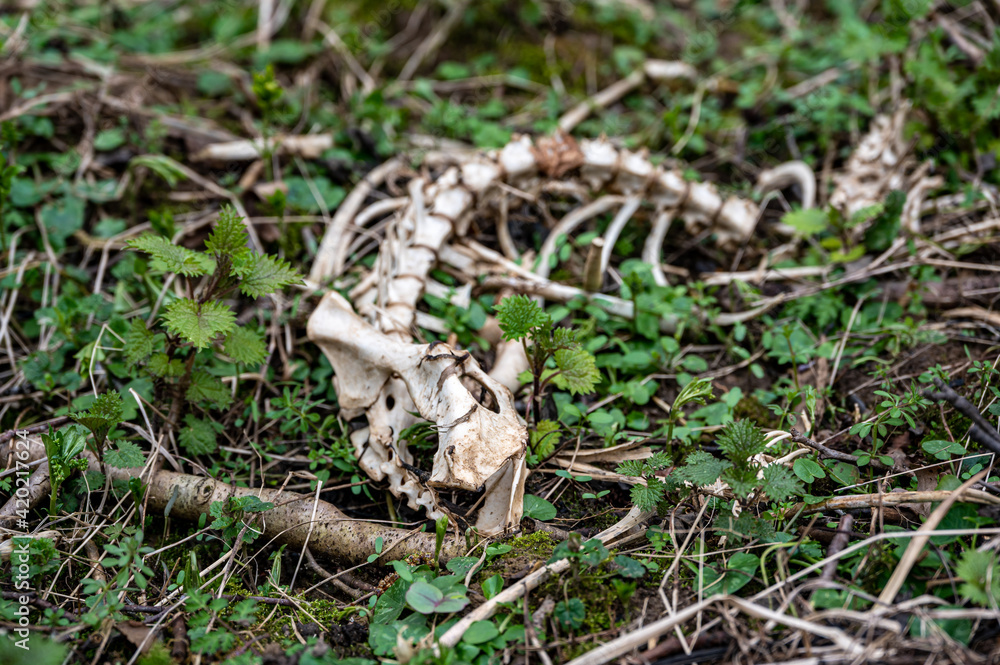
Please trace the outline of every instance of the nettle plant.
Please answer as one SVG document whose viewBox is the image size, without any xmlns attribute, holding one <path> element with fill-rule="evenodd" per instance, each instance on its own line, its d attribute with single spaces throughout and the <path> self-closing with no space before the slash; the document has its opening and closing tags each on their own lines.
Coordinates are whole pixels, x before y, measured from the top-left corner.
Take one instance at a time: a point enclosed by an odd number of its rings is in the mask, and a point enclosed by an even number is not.
<svg viewBox="0 0 1000 665">
<path fill-rule="evenodd" d="M 643 510 L 664 509 L 670 504 L 667 498 L 668 493 L 686 486 L 703 487 L 722 481 L 731 489 L 736 499 L 744 506 L 752 506 L 766 500 L 780 503 L 794 496 L 801 496 L 805 490 L 793 471 L 780 464 L 765 465 L 758 456 L 766 450 L 766 440 L 762 431 L 752 421 L 740 420 L 728 424 L 715 441 L 726 458 L 719 459 L 701 449 L 688 455 L 684 465 L 677 468 L 664 478 L 656 473 L 672 465 L 671 457 L 661 451 L 644 460 L 627 460 L 617 467 L 618 474 L 641 478 L 646 482 L 634 485 L 631 492 L 633 502 Z"/>
<path fill-rule="evenodd" d="M 546 427 L 540 419 L 541 407 L 546 390 L 553 384 L 561 390 L 568 390 L 572 395 L 592 393 L 600 379 L 594 356 L 582 346 L 579 332 L 565 327 L 556 327 L 551 318 L 540 306 L 527 296 L 515 295 L 503 299 L 497 307 L 497 320 L 505 341 L 521 341 L 530 364 L 530 379 L 531 389 L 527 417 L 536 427 Z"/>
<path fill-rule="evenodd" d="M 174 299 L 163 309 L 162 326 L 151 329 L 139 318 L 134 319 L 125 337 L 124 356 L 128 362 L 141 366 L 156 382 L 167 402 L 172 404 L 168 418 L 176 427 L 185 404 L 196 405 L 208 409 L 225 409 L 231 404 L 232 392 L 209 368 L 213 360 L 228 360 L 238 365 L 257 365 L 265 359 L 267 352 L 263 334 L 250 327 L 237 325 L 234 311 L 225 299 L 240 293 L 254 299 L 273 293 L 286 286 L 301 283 L 301 276 L 283 259 L 254 251 L 248 247 L 248 235 L 242 220 L 232 208 L 226 207 L 220 213 L 219 220 L 206 241 L 204 252 L 176 245 L 165 235 L 147 234 L 129 241 L 130 248 L 149 254 L 151 271 L 174 275 L 185 295 Z M 180 442 L 191 454 L 206 454 L 215 450 L 217 429 L 214 423 L 189 413 L 184 416 L 185 427 L 180 431 Z"/>
</svg>

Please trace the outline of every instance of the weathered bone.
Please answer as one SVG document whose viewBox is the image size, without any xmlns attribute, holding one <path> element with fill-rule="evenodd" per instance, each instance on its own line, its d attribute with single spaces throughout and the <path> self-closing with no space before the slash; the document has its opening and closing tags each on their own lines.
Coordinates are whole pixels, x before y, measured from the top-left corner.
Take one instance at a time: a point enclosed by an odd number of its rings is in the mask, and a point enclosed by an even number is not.
<svg viewBox="0 0 1000 665">
<path fill-rule="evenodd" d="M 919 163 L 904 135 L 904 128 L 910 104 L 902 104 L 894 113 L 879 115 L 872 122 L 870 128 L 850 157 L 842 172 L 836 179 L 836 187 L 830 198 L 830 204 L 848 219 L 860 210 L 884 202 L 891 190 L 901 190 L 907 194 L 901 218 L 902 227 L 912 233 L 918 233 L 922 205 L 925 197 L 932 190 L 942 186 L 944 178 L 929 175 L 930 162 Z M 854 233 L 860 234 L 868 225 L 860 225 L 854 228 Z"/>
<path fill-rule="evenodd" d="M 676 212 L 693 232 L 711 226 L 721 245 L 734 246 L 747 239 L 756 225 L 758 210 L 754 203 L 733 197 L 724 200 L 714 185 L 686 181 L 680 172 L 654 165 L 646 154 L 617 149 L 608 139 L 577 142 L 565 133 L 533 142 L 528 136 L 517 137 L 501 150 L 485 154 L 466 154 L 444 161 L 444 171 L 435 179 L 417 175 L 408 182 L 408 201 L 388 227 L 371 273 L 351 289 L 350 297 L 360 315 L 373 325 L 368 327 L 343 302 L 328 296 L 310 321 L 310 336 L 324 347 L 339 377 L 338 393 L 347 418 L 365 413 L 369 426 L 351 434 L 363 470 L 378 480 L 388 477 L 391 491 L 414 507 L 424 506 L 432 517 L 443 512 L 432 488 L 423 484 L 399 433 L 417 421 L 410 413 L 415 410 L 441 425 L 467 412 L 457 413 L 463 405 L 471 405 L 469 393 L 446 414 L 439 405 L 449 397 L 427 391 L 436 384 L 423 376 L 418 380 L 394 379 L 395 367 L 425 347 L 411 347 L 418 301 L 427 288 L 428 276 L 453 238 L 464 236 L 478 205 L 514 186 L 528 192 L 544 189 L 557 182 L 586 195 L 588 190 L 613 192 L 603 202 L 625 202 L 611 236 L 617 234 L 643 201 Z M 467 435 L 460 462 L 469 466 L 464 477 L 449 467 L 450 473 L 444 472 L 448 446 L 441 440 L 429 485 L 474 488 L 486 483 L 486 498 L 477 523 L 483 533 L 504 529 L 521 510 L 520 499 L 525 475 L 522 437 L 500 432 L 507 439 L 498 450 L 496 435 L 477 420 Z M 327 232 L 309 276 L 316 283 L 341 275 L 358 211 L 371 185 L 361 184 Z M 496 375 L 512 388 L 527 364 L 522 349 L 498 344 Z M 509 392 L 477 368 L 465 372 L 493 393 L 509 426 L 516 421 Z M 606 270 L 614 238 L 609 236 L 608 251 L 601 256 L 600 271 Z M 548 271 L 548 257 L 543 250 L 541 271 Z M 574 213 L 562 221 L 569 233 Z M 386 176 L 389 166 L 379 169 L 377 181 Z M 449 352 L 448 367 L 455 366 L 454 353 Z M 659 243 L 647 252 L 659 255 Z M 503 466 L 508 458 L 521 461 Z M 382 347 L 395 349 L 388 357 Z M 458 367 L 472 367 L 470 359 Z M 458 394 L 458 382 L 450 390 Z"/>
<path fill-rule="evenodd" d="M 363 471 L 378 479 L 389 477 L 392 492 L 407 497 L 412 508 L 426 507 L 433 518 L 442 514 L 434 493 L 435 487 L 486 491 L 476 525 L 481 534 L 493 535 L 517 525 L 521 519 L 528 433 L 518 418 L 510 391 L 487 375 L 467 352 L 458 352 L 443 343 L 424 345 L 406 343 L 376 330 L 355 314 L 346 300 L 334 291 L 325 295 L 308 322 L 308 337 L 322 349 L 334 368 L 337 394 L 346 419 L 365 413 L 370 426 L 352 435 Z M 419 487 L 414 476 L 399 462 L 412 463 L 408 453 L 397 444 L 400 425 L 413 420 L 407 413 L 409 403 L 424 418 L 437 424 L 439 443 L 431 473 L 425 487 Z M 468 377 L 490 394 L 496 412 L 479 403 L 462 381 Z"/>
</svg>

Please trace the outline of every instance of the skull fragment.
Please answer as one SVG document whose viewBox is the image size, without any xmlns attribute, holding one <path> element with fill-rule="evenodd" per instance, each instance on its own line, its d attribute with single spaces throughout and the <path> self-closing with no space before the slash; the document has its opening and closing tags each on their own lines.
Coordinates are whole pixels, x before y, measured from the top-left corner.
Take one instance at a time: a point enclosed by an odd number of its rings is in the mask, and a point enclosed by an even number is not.
<svg viewBox="0 0 1000 665">
<path fill-rule="evenodd" d="M 471 355 L 442 343 L 416 344 L 401 341 L 376 329 L 358 316 L 347 301 L 335 291 L 326 294 L 308 321 L 308 338 L 320 347 L 333 366 L 335 387 L 345 420 L 365 415 L 368 425 L 351 434 L 362 470 L 377 481 L 387 477 L 392 494 L 406 498 L 411 508 L 424 507 L 432 519 L 445 514 L 436 492 L 448 488 L 483 492 L 475 528 L 483 535 L 494 535 L 517 526 L 522 516 L 524 482 L 526 474 L 527 431 L 518 418 L 510 391 L 482 370 Z M 418 421 L 413 412 L 436 425 L 439 443 L 429 475 L 413 467 L 413 458 L 398 434 Z M 473 395 L 470 386 L 485 396 L 482 402 Z"/>
</svg>

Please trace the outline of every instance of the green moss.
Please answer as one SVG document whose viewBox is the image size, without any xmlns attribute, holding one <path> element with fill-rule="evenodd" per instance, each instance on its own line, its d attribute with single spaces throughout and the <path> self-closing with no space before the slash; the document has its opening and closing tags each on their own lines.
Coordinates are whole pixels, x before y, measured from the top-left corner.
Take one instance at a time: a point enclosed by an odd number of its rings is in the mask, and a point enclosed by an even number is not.
<svg viewBox="0 0 1000 665">
<path fill-rule="evenodd" d="M 751 395 L 747 395 L 740 400 L 734 408 L 733 412 L 736 420 L 748 419 L 763 427 L 776 426 L 775 417 L 773 413 L 755 397 Z"/>
</svg>

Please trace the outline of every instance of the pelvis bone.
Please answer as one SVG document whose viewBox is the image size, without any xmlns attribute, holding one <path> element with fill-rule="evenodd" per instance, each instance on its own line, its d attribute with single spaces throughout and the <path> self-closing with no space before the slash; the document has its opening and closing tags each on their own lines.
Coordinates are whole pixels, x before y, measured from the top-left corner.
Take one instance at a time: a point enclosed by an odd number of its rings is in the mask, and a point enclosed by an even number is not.
<svg viewBox="0 0 1000 665">
<path fill-rule="evenodd" d="M 484 492 L 476 525 L 482 535 L 494 535 L 517 525 L 522 515 L 528 432 L 518 419 L 510 391 L 483 371 L 467 352 L 454 350 L 446 344 L 411 344 L 381 333 L 356 315 L 347 301 L 336 292 L 328 292 L 308 321 L 308 337 L 322 349 L 334 368 L 336 389 L 343 415 L 347 420 L 365 414 L 369 426 L 351 434 L 363 470 L 377 481 L 388 477 L 392 494 L 406 497 L 411 508 L 425 507 L 433 519 L 443 514 L 435 490 L 451 488 Z M 397 437 L 402 430 L 418 421 L 412 411 L 435 424 L 440 438 L 431 473 L 422 484 L 419 471 L 412 466 L 413 458 Z M 482 405 L 466 385 L 477 385 L 491 398 Z"/>
</svg>

